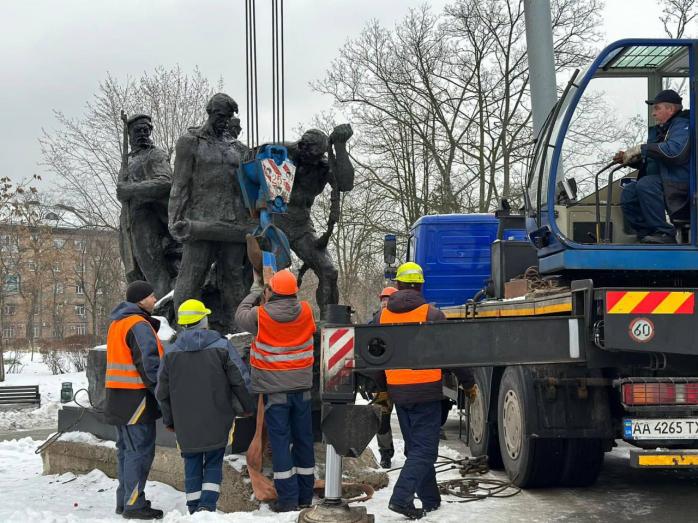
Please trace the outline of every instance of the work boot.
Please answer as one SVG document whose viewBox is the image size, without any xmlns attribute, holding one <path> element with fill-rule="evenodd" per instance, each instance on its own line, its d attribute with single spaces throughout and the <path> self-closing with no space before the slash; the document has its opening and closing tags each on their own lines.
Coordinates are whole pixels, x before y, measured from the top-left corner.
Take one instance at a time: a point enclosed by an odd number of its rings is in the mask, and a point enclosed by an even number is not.
<svg viewBox="0 0 698 523">
<path fill-rule="evenodd" d="M 273 501 L 269 506 L 272 511 L 276 513 L 298 511 L 299 507 L 296 505 L 289 505 L 280 503 L 277 501 Z"/>
<path fill-rule="evenodd" d="M 415 520 L 420 519 L 425 516 L 426 512 L 423 509 L 412 506 L 403 506 L 390 503 L 388 507 L 391 511 L 401 514 L 411 520 Z"/>
<path fill-rule="evenodd" d="M 391 457 L 387 455 L 382 455 L 381 458 L 380 462 L 380 466 L 385 469 L 390 469 L 391 467 Z"/>
<path fill-rule="evenodd" d="M 437 505 L 429 506 L 424 506 L 423 508 L 424 512 L 429 513 L 437 510 L 440 508 L 440 504 L 435 504 Z"/>
<path fill-rule="evenodd" d="M 132 510 L 125 510 L 122 515 L 123 518 L 128 519 L 148 520 L 155 519 L 163 519 L 163 511 L 161 510 L 152 508 L 148 506 L 144 506 L 143 508 Z"/>
<path fill-rule="evenodd" d="M 247 256 L 254 271 L 261 277 L 263 273 L 263 258 L 262 251 L 255 236 L 247 233 L 246 238 Z"/>
<path fill-rule="evenodd" d="M 676 240 L 675 236 L 664 233 L 657 233 L 650 235 L 644 236 L 641 241 L 642 243 L 651 244 L 676 244 Z"/>
<path fill-rule="evenodd" d="M 124 510 L 123 506 L 117 506 L 115 510 L 115 512 L 117 515 L 121 515 L 124 511 Z M 151 502 L 150 500 L 146 500 L 145 503 L 146 503 L 146 507 L 149 508 L 151 507 Z"/>
</svg>

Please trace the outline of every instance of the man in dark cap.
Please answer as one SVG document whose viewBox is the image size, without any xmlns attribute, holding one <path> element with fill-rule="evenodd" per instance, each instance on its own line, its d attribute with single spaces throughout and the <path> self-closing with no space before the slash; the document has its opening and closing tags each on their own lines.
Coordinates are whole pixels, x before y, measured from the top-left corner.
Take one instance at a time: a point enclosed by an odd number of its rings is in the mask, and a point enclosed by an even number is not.
<svg viewBox="0 0 698 523">
<path fill-rule="evenodd" d="M 144 493 L 145 485 L 154 456 L 156 431 L 154 422 L 161 416 L 154 393 L 161 359 L 164 351 L 157 335 L 159 321 L 151 316 L 156 300 L 152 285 L 145 281 L 138 280 L 128 285 L 125 301 L 121 303 L 112 311 L 107 343 L 106 396 L 105 416 L 107 423 L 116 425 L 117 433 L 118 486 L 116 494 L 116 513 L 127 519 L 159 519 L 163 517 L 163 511 L 152 508 Z"/>
<path fill-rule="evenodd" d="M 167 207 L 171 184 L 172 174 L 167 153 L 161 149 L 154 146 L 151 140 L 152 124 L 151 117 L 144 114 L 137 114 L 128 119 L 127 124 L 131 151 L 128 156 L 128 172 L 122 181 L 117 184 L 117 197 L 122 204 L 122 211 L 120 220 L 121 230 L 121 250 L 128 281 L 144 278 L 152 284 L 158 296 L 164 296 L 172 289 L 172 277 L 174 273 L 172 262 L 166 255 L 167 250 L 172 248 L 173 241 L 168 232 L 167 225 Z"/>
<path fill-rule="evenodd" d="M 637 181 L 625 186 L 621 194 L 621 203 L 625 218 L 636 232 L 640 242 L 654 244 L 670 244 L 676 242 L 676 234 L 673 226 L 666 221 L 665 214 L 667 210 L 670 220 L 687 219 L 690 213 L 690 203 L 688 199 L 690 170 L 690 128 L 689 111 L 683 110 L 682 99 L 676 91 L 670 89 L 659 92 L 652 100 L 646 101 L 657 124 L 649 129 L 647 143 L 637 145 L 615 155 L 614 161 L 639 169 Z"/>
<path fill-rule="evenodd" d="M 217 305 L 211 318 L 211 326 L 223 334 L 234 331 L 233 317 L 238 304 L 244 298 L 243 267 L 245 256 L 245 235 L 256 228 L 248 216 L 236 175 L 241 160 L 239 152 L 232 146 L 226 134 L 230 120 L 238 110 L 238 104 L 226 94 L 218 93 L 211 98 L 206 107 L 208 118 L 201 128 L 192 128 L 177 140 L 174 174 L 169 204 L 169 229 L 173 236 L 183 243 L 182 259 L 174 293 L 174 305 L 177 309 L 186 298 L 201 299 L 204 283 L 211 266 L 215 264 L 213 287 L 218 290 Z"/>
</svg>

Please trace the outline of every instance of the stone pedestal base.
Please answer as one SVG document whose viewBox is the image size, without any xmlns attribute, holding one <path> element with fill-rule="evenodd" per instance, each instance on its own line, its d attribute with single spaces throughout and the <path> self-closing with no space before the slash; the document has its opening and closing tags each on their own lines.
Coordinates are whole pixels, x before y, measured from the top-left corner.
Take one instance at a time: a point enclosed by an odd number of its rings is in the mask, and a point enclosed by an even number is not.
<svg viewBox="0 0 698 523">
<path fill-rule="evenodd" d="M 111 478 L 117 478 L 116 449 L 112 446 L 59 440 L 42 452 L 43 474 L 61 474 L 69 472 L 76 474 L 86 474 L 96 468 Z M 218 508 L 223 512 L 252 511 L 259 507 L 259 502 L 254 499 L 250 480 L 228 462 L 224 460 L 223 473 L 223 480 Z M 344 458 L 343 463 L 343 481 L 370 485 L 375 491 L 388 485 L 388 475 L 379 468 L 371 450 L 367 449 L 359 458 Z M 184 488 L 184 466 L 180 453 L 174 448 L 157 446 L 155 457 L 149 476 L 150 480 L 167 484 L 183 492 Z M 316 478 L 324 478 L 324 470 L 325 449 L 323 444 L 316 444 Z M 342 497 L 351 498 L 360 495 L 362 492 L 345 489 Z M 312 518 L 321 513 L 325 514 L 324 509 L 307 516 Z M 352 511 L 347 517 L 353 518 L 358 516 Z M 369 521 L 360 518 L 355 521 Z"/>
<path fill-rule="evenodd" d="M 62 474 L 68 472 L 76 474 L 85 474 L 95 469 L 100 470 L 113 479 L 117 477 L 116 449 L 112 447 L 59 440 L 42 454 L 44 474 Z M 253 499 L 250 481 L 228 463 L 224 461 L 223 470 L 223 479 L 218 507 L 223 512 L 252 511 L 259 507 L 259 503 Z M 184 492 L 184 465 L 180 454 L 175 448 L 166 448 L 158 446 L 148 480 L 164 483 Z"/>
</svg>

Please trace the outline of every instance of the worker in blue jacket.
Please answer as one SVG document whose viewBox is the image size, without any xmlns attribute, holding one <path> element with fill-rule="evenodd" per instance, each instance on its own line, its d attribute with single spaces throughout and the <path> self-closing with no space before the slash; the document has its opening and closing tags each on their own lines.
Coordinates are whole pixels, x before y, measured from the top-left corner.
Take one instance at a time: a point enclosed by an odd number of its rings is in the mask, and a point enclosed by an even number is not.
<svg viewBox="0 0 698 523">
<path fill-rule="evenodd" d="M 215 512 L 222 480 L 222 466 L 226 446 L 232 444 L 235 416 L 251 415 L 256 405 L 248 390 L 250 383 L 249 373 L 237 352 L 230 342 L 216 331 L 208 329 L 208 316 L 211 312 L 200 300 L 190 299 L 183 302 L 178 309 L 178 323 L 183 329 L 178 335 L 176 341 L 168 347 L 160 365 L 156 395 L 161 407 L 164 423 L 167 429 L 176 433 L 178 445 L 184 459 L 186 502 L 190 513 L 205 511 Z"/>
<path fill-rule="evenodd" d="M 674 90 L 669 89 L 659 92 L 654 99 L 645 101 L 652 107 L 652 115 L 658 124 L 649 130 L 647 143 L 637 145 L 615 155 L 614 161 L 639 169 L 638 180 L 625 186 L 621 194 L 621 204 L 625 217 L 638 236 L 640 242 L 652 244 L 670 244 L 676 242 L 674 226 L 666 221 L 666 211 L 671 219 L 685 218 L 689 215 L 690 143 L 690 126 L 689 111 L 683 110 L 682 99 Z"/>
</svg>

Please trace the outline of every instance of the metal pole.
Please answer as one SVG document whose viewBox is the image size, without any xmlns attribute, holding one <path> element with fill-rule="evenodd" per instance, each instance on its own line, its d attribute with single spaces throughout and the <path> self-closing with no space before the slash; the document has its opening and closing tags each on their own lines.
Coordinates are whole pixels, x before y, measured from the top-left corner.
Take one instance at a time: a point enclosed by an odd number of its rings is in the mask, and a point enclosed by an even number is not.
<svg viewBox="0 0 698 523">
<path fill-rule="evenodd" d="M 534 136 L 537 136 L 543 125 L 548 114 L 553 107 L 557 100 L 556 83 L 554 60 L 550 0 L 524 0 L 524 7 L 529 73 L 531 88 L 533 130 Z"/>
<path fill-rule="evenodd" d="M 325 499 L 328 501 L 337 501 L 341 500 L 342 494 L 342 457 L 336 451 L 332 445 L 327 444 L 326 449 L 326 461 L 325 484 Z"/>
</svg>

